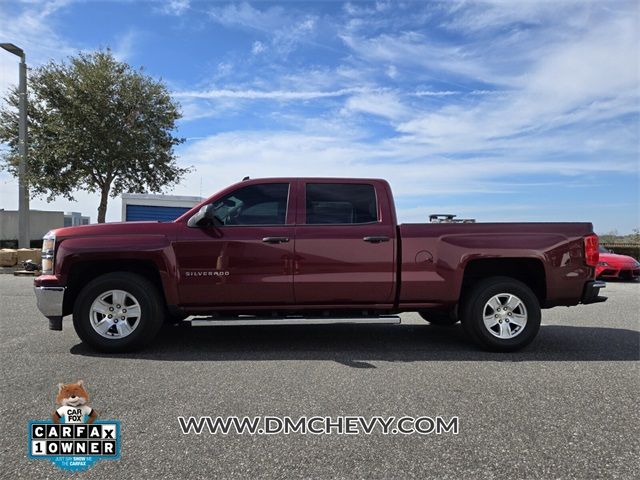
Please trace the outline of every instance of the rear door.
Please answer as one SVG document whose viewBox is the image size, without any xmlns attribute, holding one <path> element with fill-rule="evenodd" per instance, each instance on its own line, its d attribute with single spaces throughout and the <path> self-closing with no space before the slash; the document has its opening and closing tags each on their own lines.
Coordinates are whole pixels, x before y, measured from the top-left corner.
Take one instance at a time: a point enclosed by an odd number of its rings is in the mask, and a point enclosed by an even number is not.
<svg viewBox="0 0 640 480">
<path fill-rule="evenodd" d="M 295 184 L 275 181 L 241 186 L 213 201 L 216 215 L 223 225 L 212 227 L 192 228 L 183 223 L 174 244 L 178 269 L 180 304 L 187 306 L 219 306 L 284 305 L 293 303 L 293 269 L 294 227 L 295 214 L 292 207 L 295 197 L 293 191 Z"/>
<path fill-rule="evenodd" d="M 369 305 L 393 303 L 396 235 L 386 191 L 375 183 L 344 181 L 333 179 L 321 180 L 309 179 L 300 181 L 296 233 L 294 283 L 295 304 L 308 305 Z"/>
</svg>

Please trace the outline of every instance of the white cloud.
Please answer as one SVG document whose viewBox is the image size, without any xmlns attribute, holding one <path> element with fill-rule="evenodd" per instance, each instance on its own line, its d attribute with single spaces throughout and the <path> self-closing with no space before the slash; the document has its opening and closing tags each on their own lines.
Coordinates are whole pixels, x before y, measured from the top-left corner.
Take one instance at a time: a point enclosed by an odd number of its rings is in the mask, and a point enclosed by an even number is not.
<svg viewBox="0 0 640 480">
<path fill-rule="evenodd" d="M 234 67 L 232 63 L 226 62 L 219 62 L 216 69 L 217 71 L 217 76 L 220 77 L 224 77 L 230 75 L 233 71 Z"/>
<path fill-rule="evenodd" d="M 244 2 L 213 7 L 209 11 L 209 15 L 212 20 L 224 26 L 231 28 L 238 27 L 259 32 L 269 38 L 271 48 L 279 57 L 285 57 L 301 44 L 313 42 L 313 38 L 316 28 L 317 18 L 312 15 L 298 13 L 291 9 L 278 6 L 273 6 L 266 8 L 255 8 L 251 4 Z"/>
<path fill-rule="evenodd" d="M 258 55 L 266 51 L 266 47 L 263 43 L 259 41 L 255 41 L 252 46 L 252 47 L 251 53 L 254 55 Z"/>
<path fill-rule="evenodd" d="M 420 90 L 413 93 L 412 95 L 418 97 L 444 97 L 454 95 L 458 95 L 462 92 L 456 91 L 446 90 L 442 91 L 440 90 L 436 91 L 432 90 Z"/>
<path fill-rule="evenodd" d="M 345 107 L 347 111 L 366 113 L 394 120 L 406 118 L 409 113 L 409 109 L 404 105 L 400 101 L 396 94 L 389 92 L 368 92 L 351 96 L 347 101 Z"/>
<path fill-rule="evenodd" d="M 238 179 L 239 173 L 253 177 L 302 176 L 381 177 L 389 180 L 398 196 L 457 194 L 462 195 L 478 192 L 513 194 L 518 192 L 518 182 L 513 178 L 520 178 L 523 183 L 527 176 L 546 174 L 553 171 L 559 184 L 565 185 L 573 178 L 578 179 L 583 174 L 605 172 L 632 173 L 636 167 L 633 162 L 603 163 L 577 161 L 532 160 L 526 157 L 476 157 L 455 160 L 435 154 L 423 145 L 405 139 L 369 140 L 356 140 L 348 136 L 315 134 L 311 132 L 296 132 L 269 131 L 265 132 L 234 132 L 217 134 L 189 144 L 180 150 L 182 163 L 194 165 L 197 169 L 181 188 L 189 191 L 202 176 L 205 180 L 205 189 L 212 192 Z M 494 188 L 498 181 L 501 188 Z"/>
<path fill-rule="evenodd" d="M 217 90 L 193 91 L 182 91 L 174 92 L 173 96 L 177 98 L 186 98 L 217 99 L 226 98 L 244 100 L 271 100 L 282 101 L 311 100 L 325 98 L 345 96 L 360 90 L 358 89 L 343 89 L 332 91 L 286 91 L 282 90 L 266 91 L 262 91 L 251 89 L 244 90 L 218 89 Z"/>
<path fill-rule="evenodd" d="M 279 6 L 263 9 L 255 8 L 247 2 L 242 2 L 213 7 L 209 10 L 209 14 L 212 19 L 221 24 L 227 26 L 240 26 L 264 32 L 271 32 L 282 27 L 286 22 L 286 13 L 285 9 Z"/>
<path fill-rule="evenodd" d="M 525 88 L 533 95 L 544 95 L 546 100 L 560 102 L 564 105 L 570 105 L 600 97 L 614 97 L 618 94 L 637 89 L 640 78 L 639 63 L 640 55 L 640 32 L 638 28 L 637 18 L 622 16 L 605 23 L 601 23 L 584 35 L 572 41 L 564 42 L 548 52 L 538 63 L 521 81 Z"/>
<path fill-rule="evenodd" d="M 348 33 L 344 33 L 339 36 L 347 46 L 360 58 L 373 63 L 392 63 L 396 65 L 404 65 L 414 69 L 419 68 L 422 74 L 452 85 L 459 86 L 459 80 L 453 80 L 451 76 L 466 78 L 499 84 L 507 83 L 509 79 L 504 76 L 499 76 L 492 73 L 487 63 L 468 49 L 461 46 L 439 43 L 432 40 L 421 32 L 409 31 L 398 34 L 392 34 L 384 33 L 373 37 L 369 37 Z"/>
<path fill-rule="evenodd" d="M 389 11 L 393 5 L 390 1 L 377 1 L 372 3 L 370 2 L 348 2 L 343 5 L 343 10 L 349 15 L 355 17 L 369 16 Z"/>
<path fill-rule="evenodd" d="M 55 29 L 55 24 L 52 20 L 52 15 L 70 5 L 71 0 L 59 0 L 48 2 L 39 2 L 27 5 L 17 16 L 6 11 L 7 5 L 0 4 L 0 30 L 3 40 L 13 43 L 25 51 L 27 65 L 31 67 L 40 65 L 51 59 L 59 59 L 77 52 Z M 18 58 L 10 53 L 0 50 L 0 95 L 4 95 L 8 88 L 17 85 L 18 77 Z"/>
<path fill-rule="evenodd" d="M 179 122 L 188 122 L 226 115 L 228 118 L 236 108 L 235 102 L 230 104 L 229 102 L 218 102 L 214 103 L 207 101 L 194 101 L 194 99 L 186 98 L 180 101 L 182 116 Z"/>
<path fill-rule="evenodd" d="M 129 31 L 121 35 L 117 38 L 113 48 L 112 47 L 112 52 L 115 58 L 120 61 L 123 62 L 130 60 L 134 51 L 134 47 L 136 46 L 138 34 L 133 30 L 129 30 Z"/>
<path fill-rule="evenodd" d="M 555 24 L 559 21 L 563 22 L 567 27 L 578 26 L 601 9 L 609 9 L 607 4 L 615 5 L 615 1 L 599 0 L 525 0 L 521 1 L 505 0 L 480 0 L 469 2 L 463 0 L 442 4 L 448 14 L 443 23 L 448 28 L 466 33 L 485 32 L 489 30 L 496 30 L 515 25 L 542 27 Z"/>
<path fill-rule="evenodd" d="M 391 65 L 389 66 L 388 66 L 385 72 L 388 77 L 392 79 L 396 79 L 398 76 L 398 71 L 397 67 L 394 66 L 396 65 Z"/>
<path fill-rule="evenodd" d="M 160 9 L 162 13 L 170 15 L 174 15 L 179 16 L 186 12 L 190 7 L 190 0 L 171 0 L 164 2 Z"/>
<path fill-rule="evenodd" d="M 510 144 L 508 138 L 575 125 L 579 122 L 590 123 L 607 120 L 640 110 L 638 91 L 640 76 L 638 65 L 640 37 L 633 18 L 618 17 L 602 23 L 596 28 L 569 41 L 549 46 L 545 54 L 526 71 L 520 74 L 511 91 L 496 97 L 490 96 L 473 107 L 448 105 L 437 110 L 418 114 L 398 128 L 400 132 L 414 136 L 421 141 L 438 145 L 445 151 L 480 151 Z"/>
</svg>

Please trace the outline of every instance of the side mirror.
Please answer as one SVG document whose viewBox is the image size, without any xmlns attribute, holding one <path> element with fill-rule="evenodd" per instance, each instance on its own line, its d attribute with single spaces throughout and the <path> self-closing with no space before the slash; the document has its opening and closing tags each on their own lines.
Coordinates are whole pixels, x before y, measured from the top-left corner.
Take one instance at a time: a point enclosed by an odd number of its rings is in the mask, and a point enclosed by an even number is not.
<svg viewBox="0 0 640 480">
<path fill-rule="evenodd" d="M 219 226 L 223 223 L 215 216 L 214 211 L 213 205 L 208 204 L 203 206 L 202 206 L 198 213 L 197 213 L 190 218 L 187 223 L 188 227 L 195 228 L 207 227 L 214 226 Z"/>
</svg>

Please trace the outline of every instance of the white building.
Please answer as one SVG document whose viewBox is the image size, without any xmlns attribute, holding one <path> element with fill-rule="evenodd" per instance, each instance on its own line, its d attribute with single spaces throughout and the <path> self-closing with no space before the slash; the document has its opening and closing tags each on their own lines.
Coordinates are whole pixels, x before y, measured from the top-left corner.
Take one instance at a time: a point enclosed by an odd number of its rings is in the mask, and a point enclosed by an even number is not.
<svg viewBox="0 0 640 480">
<path fill-rule="evenodd" d="M 90 216 L 84 216 L 79 212 L 65 212 L 64 217 L 64 226 L 67 227 L 83 225 L 88 225 L 90 222 Z"/>
<path fill-rule="evenodd" d="M 31 241 L 39 241 L 49 230 L 62 227 L 64 226 L 64 213 L 61 211 L 50 211 L 30 210 L 29 215 L 29 231 Z M 0 241 L 17 241 L 18 237 L 18 211 L 12 211 L 0 209 Z"/>
</svg>

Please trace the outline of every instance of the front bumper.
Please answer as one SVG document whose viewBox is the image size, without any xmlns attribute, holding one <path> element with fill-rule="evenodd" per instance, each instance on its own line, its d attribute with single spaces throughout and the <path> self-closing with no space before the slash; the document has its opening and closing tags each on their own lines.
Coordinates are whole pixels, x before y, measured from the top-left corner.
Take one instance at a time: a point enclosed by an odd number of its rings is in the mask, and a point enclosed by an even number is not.
<svg viewBox="0 0 640 480">
<path fill-rule="evenodd" d="M 586 283 L 584 289 L 581 301 L 582 304 L 587 304 L 598 303 L 606 301 L 608 297 L 599 296 L 600 289 L 606 287 L 606 283 L 602 281 L 594 280 L 596 281 L 590 281 Z"/>
<path fill-rule="evenodd" d="M 49 328 L 52 330 L 62 330 L 63 304 L 65 287 L 43 286 L 35 286 L 34 289 L 38 308 L 43 315 L 49 319 Z"/>
<path fill-rule="evenodd" d="M 640 277 L 640 268 L 636 267 L 632 268 L 628 268 L 624 267 L 620 268 L 613 268 L 609 267 L 599 272 L 596 276 L 599 278 L 618 278 L 625 277 L 634 279 Z"/>
</svg>

